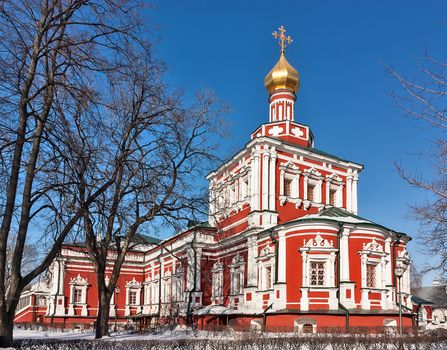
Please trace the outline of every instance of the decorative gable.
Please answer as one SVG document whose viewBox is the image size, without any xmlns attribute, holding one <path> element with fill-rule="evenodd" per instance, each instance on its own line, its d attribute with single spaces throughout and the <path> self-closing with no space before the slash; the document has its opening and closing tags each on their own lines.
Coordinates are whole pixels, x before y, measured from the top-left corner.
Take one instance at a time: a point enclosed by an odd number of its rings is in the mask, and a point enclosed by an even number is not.
<svg viewBox="0 0 447 350">
<path fill-rule="evenodd" d="M 317 233 L 314 238 L 313 238 L 308 241 L 304 240 L 303 243 L 303 247 L 299 249 L 301 250 L 299 251 L 315 251 L 334 252 L 338 250 L 334 247 L 333 240 L 328 240 L 323 238 L 320 234 L 321 233 Z"/>
<path fill-rule="evenodd" d="M 126 284 L 126 288 L 140 288 L 141 286 L 140 282 L 136 281 L 136 280 L 134 277 L 132 280 L 127 282 Z"/>
<path fill-rule="evenodd" d="M 383 253 L 383 246 L 374 239 L 376 238 L 373 238 L 372 241 L 366 244 L 364 242 L 362 251 L 364 252 L 375 253 Z"/>
<path fill-rule="evenodd" d="M 89 284 L 87 279 L 85 279 L 78 274 L 79 275 L 75 278 L 72 278 L 69 283 L 69 285 L 84 286 L 88 286 Z"/>
</svg>

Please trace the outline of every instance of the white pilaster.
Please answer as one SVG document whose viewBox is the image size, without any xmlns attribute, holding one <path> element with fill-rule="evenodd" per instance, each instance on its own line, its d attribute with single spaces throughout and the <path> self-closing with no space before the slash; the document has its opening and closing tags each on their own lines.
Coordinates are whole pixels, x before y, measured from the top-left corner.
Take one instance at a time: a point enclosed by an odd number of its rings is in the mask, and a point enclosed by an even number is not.
<svg viewBox="0 0 447 350">
<path fill-rule="evenodd" d="M 346 207 L 348 211 L 352 211 L 352 177 L 350 174 L 347 176 L 346 189 Z"/>
<path fill-rule="evenodd" d="M 270 176 L 269 181 L 270 179 L 269 190 L 269 210 L 274 211 L 276 211 L 275 198 L 276 200 L 276 163 L 277 155 L 275 151 L 275 148 L 272 148 L 271 152 L 270 163 Z"/>
<path fill-rule="evenodd" d="M 256 149 L 253 153 L 252 156 L 251 177 L 251 209 L 252 211 L 259 210 L 259 204 L 260 198 L 259 194 L 260 184 L 259 180 L 260 178 L 259 174 L 260 172 L 260 157 L 259 150 Z"/>
<path fill-rule="evenodd" d="M 277 251 L 278 259 L 278 277 L 277 279 L 278 283 L 285 283 L 286 281 L 286 240 L 285 233 L 283 232 L 279 232 L 278 243 L 278 253 Z"/>
<path fill-rule="evenodd" d="M 341 233 L 340 246 L 340 281 L 343 282 L 350 281 L 349 266 L 349 237 L 350 229 L 345 227 Z"/>
<path fill-rule="evenodd" d="M 352 211 L 355 215 L 356 214 L 358 213 L 357 196 L 357 190 L 358 178 L 357 173 L 355 170 L 354 175 L 352 182 L 352 205 Z"/>
<path fill-rule="evenodd" d="M 264 155 L 263 153 L 262 172 L 262 210 L 268 210 L 269 208 L 269 162 L 270 154 L 265 151 Z"/>
<path fill-rule="evenodd" d="M 247 243 L 248 247 L 247 264 L 247 269 L 248 273 L 247 278 L 247 283 L 248 287 L 256 286 L 257 284 L 257 266 L 256 262 L 257 252 L 257 244 L 256 237 L 254 236 L 250 236 Z"/>
</svg>

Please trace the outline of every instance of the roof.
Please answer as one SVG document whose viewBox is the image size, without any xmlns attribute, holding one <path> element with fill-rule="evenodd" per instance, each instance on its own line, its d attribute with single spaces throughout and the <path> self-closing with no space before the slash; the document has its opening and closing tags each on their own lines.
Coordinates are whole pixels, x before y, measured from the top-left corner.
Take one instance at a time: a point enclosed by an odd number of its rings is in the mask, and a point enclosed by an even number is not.
<svg viewBox="0 0 447 350">
<path fill-rule="evenodd" d="M 358 224 L 368 225 L 373 226 L 384 229 L 388 231 L 392 231 L 398 234 L 403 235 L 411 239 L 408 235 L 402 232 L 398 232 L 382 225 L 349 212 L 343 208 L 329 207 L 331 208 L 326 208 L 314 214 L 309 214 L 289 222 L 307 221 L 320 220 L 325 220 L 345 223 Z"/>
<path fill-rule="evenodd" d="M 447 307 L 447 299 L 446 286 L 431 286 L 425 287 L 415 288 L 412 293 L 415 297 L 429 301 L 433 303 L 433 307 L 438 307 L 443 308 Z"/>
<path fill-rule="evenodd" d="M 411 298 L 411 301 L 414 303 L 419 305 L 424 304 L 433 304 L 433 302 L 418 297 L 413 295 Z"/>
<path fill-rule="evenodd" d="M 163 240 L 150 236 L 141 234 L 137 234 L 132 238 L 132 243 L 135 243 L 135 245 L 158 245 Z M 70 242 L 64 243 L 64 245 L 69 246 L 85 247 L 87 242 L 83 241 L 81 242 Z"/>
<path fill-rule="evenodd" d="M 159 244 L 162 240 L 151 236 L 140 234 L 136 234 L 133 240 L 131 240 L 135 243 L 140 244 Z"/>
</svg>

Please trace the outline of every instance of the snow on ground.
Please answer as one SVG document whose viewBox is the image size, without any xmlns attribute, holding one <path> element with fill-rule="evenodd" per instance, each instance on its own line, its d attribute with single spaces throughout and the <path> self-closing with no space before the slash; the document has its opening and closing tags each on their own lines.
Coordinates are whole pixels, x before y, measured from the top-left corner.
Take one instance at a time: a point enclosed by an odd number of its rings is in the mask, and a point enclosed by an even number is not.
<svg viewBox="0 0 447 350">
<path fill-rule="evenodd" d="M 90 339 L 94 339 L 94 334 L 91 332 L 71 332 L 49 331 L 28 330 L 18 329 L 14 329 L 13 335 L 14 339 L 84 339 L 88 340 Z"/>
<path fill-rule="evenodd" d="M 154 334 L 148 333 L 144 334 L 124 333 L 120 333 L 116 334 L 112 333 L 110 337 L 104 337 L 103 340 L 162 340 L 185 339 L 235 339 L 244 337 L 247 333 L 231 332 L 220 332 L 194 331 L 180 326 L 172 330 L 167 330 L 163 332 Z M 85 340 L 94 340 L 94 332 L 67 331 L 63 332 L 59 331 L 46 331 L 15 329 L 14 332 L 14 339 L 55 339 L 68 340 L 72 339 Z"/>
</svg>

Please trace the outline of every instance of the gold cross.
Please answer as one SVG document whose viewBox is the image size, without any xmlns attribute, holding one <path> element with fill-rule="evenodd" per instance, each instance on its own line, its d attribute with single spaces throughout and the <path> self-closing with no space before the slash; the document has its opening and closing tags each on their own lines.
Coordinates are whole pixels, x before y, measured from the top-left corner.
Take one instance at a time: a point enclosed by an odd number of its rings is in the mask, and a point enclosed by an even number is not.
<svg viewBox="0 0 447 350">
<path fill-rule="evenodd" d="M 293 42 L 292 38 L 289 36 L 285 36 L 284 34 L 286 31 L 284 27 L 280 25 L 279 30 L 280 34 L 279 35 L 276 31 L 272 33 L 272 36 L 277 39 L 279 39 L 279 44 L 281 48 L 281 52 L 284 52 L 284 49 L 287 47 L 287 44 L 290 44 Z"/>
</svg>

